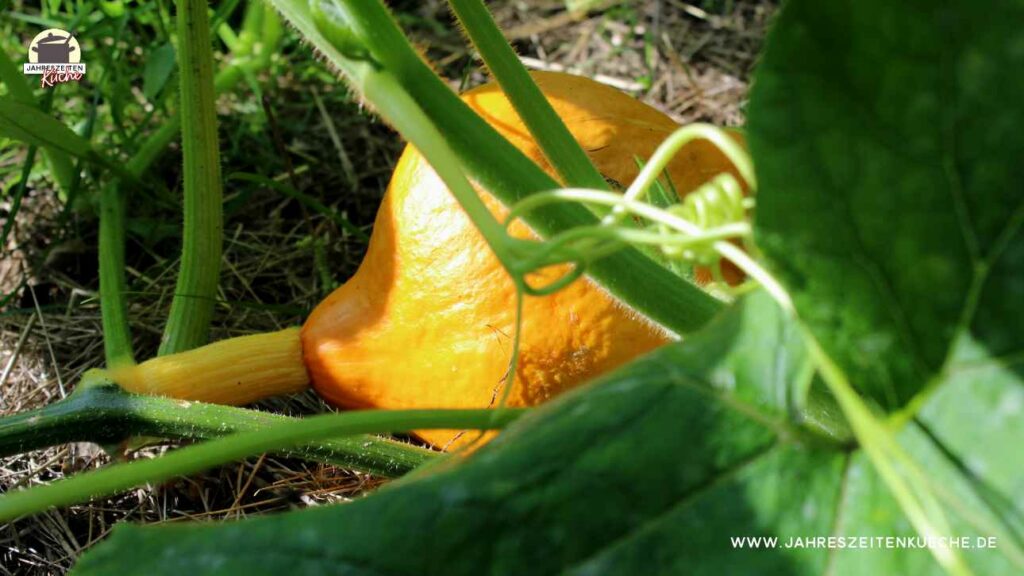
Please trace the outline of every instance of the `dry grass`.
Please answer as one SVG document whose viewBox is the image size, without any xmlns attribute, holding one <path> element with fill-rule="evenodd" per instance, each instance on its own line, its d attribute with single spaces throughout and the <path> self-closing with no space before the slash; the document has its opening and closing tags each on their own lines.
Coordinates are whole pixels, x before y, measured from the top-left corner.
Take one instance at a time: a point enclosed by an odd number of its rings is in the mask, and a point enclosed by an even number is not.
<svg viewBox="0 0 1024 576">
<path fill-rule="evenodd" d="M 499 20 L 531 67 L 574 70 L 631 91 L 682 122 L 699 120 L 731 125 L 740 124 L 751 69 L 773 7 L 769 2 L 735 2 L 730 12 L 714 14 L 680 0 L 650 0 L 587 13 L 567 13 L 561 0 L 493 2 Z M 0 416 L 52 403 L 70 391 L 84 370 L 102 364 L 102 345 L 96 289 L 96 223 L 90 214 L 76 214 L 63 226 L 57 226 L 60 204 L 44 179 L 32 182 L 11 241 L 0 259 L 0 295 L 17 294 L 0 312 Z M 298 460 L 265 456 L 162 485 L 138 489 L 118 497 L 37 516 L 0 527 L 0 573 L 63 573 L 83 550 L 104 536 L 118 521 L 164 522 L 225 519 L 346 500 L 380 484 L 378 480 L 350 471 Z M 355 269 L 366 245 L 345 236 L 334 222 L 266 189 L 239 182 L 228 182 L 228 221 L 214 339 L 299 324 L 312 306 Z M 272 139 L 275 150 L 254 150 L 261 142 L 247 136 L 242 114 L 253 98 L 242 94 L 224 98 L 225 172 L 254 171 L 262 153 L 291 158 L 292 174 L 282 169 L 279 177 L 345 214 L 357 225 L 369 225 L 400 145 L 388 131 L 344 103 L 331 88 L 286 74 L 275 80 L 269 99 L 280 134 Z M 139 357 L 154 353 L 173 289 L 175 242 L 136 233 L 128 252 L 132 326 Z M 77 443 L 0 459 L 0 491 L 42 483 L 106 464 L 111 458 L 95 446 Z M 415 36 L 449 77 L 473 84 L 483 79 L 478 66 L 451 25 L 430 25 L 430 18 L 449 18 L 443 2 L 428 2 L 416 6 Z M 327 409 L 314 395 L 267 402 L 265 408 L 299 415 Z M 171 152 L 155 169 L 154 176 L 175 183 L 179 156 Z M 159 231 L 160 219 L 173 219 L 173 213 L 154 207 L 139 224 Z M 340 139 L 335 142 L 311 95 L 315 85 Z M 150 458 L 169 448 L 160 446 L 129 451 L 132 458 Z M 341 156 L 348 157 L 352 170 L 339 169 Z M 4 159 L 20 166 L 23 154 Z"/>
<path fill-rule="evenodd" d="M 268 457 L 226 466 L 203 475 L 134 491 L 116 498 L 34 517 L 0 528 L 0 565 L 14 572 L 62 573 L 84 549 L 101 537 L 120 520 L 158 522 L 191 519 L 223 519 L 342 500 L 376 485 L 377 481 L 362 474 L 298 460 Z M 213 337 L 217 339 L 298 324 L 309 307 L 331 288 L 320 283 L 312 239 L 317 237 L 330 257 L 332 276 L 343 278 L 352 271 L 364 247 L 347 241 L 326 219 L 313 215 L 308 220 L 286 202 L 266 191 L 256 195 L 244 214 L 236 215 L 226 232 L 221 294 Z M 0 413 L 9 414 L 54 402 L 72 388 L 84 370 L 103 364 L 99 314 L 94 292 L 82 288 L 62 274 L 43 269 L 24 269 L 28 299 L 45 291 L 45 304 L 10 308 L 0 319 L 0 363 L 9 366 L 0 398 Z M 0 459 L 0 486 L 5 490 L 46 482 L 107 463 L 110 459 L 95 446 L 77 443 Z M 130 270 L 132 297 L 131 319 L 140 358 L 153 355 L 173 288 L 173 261 L 152 260 L 150 267 Z M 266 401 L 264 408 L 297 415 L 327 410 L 314 394 L 305 394 L 291 399 Z M 167 448 L 162 446 L 130 451 L 133 458 L 153 457 Z"/>
</svg>

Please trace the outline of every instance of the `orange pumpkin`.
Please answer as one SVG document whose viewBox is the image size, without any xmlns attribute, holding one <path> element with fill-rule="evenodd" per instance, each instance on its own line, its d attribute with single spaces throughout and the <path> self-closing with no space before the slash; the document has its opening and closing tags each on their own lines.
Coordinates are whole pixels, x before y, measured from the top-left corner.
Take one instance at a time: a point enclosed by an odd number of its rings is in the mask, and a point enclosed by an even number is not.
<svg viewBox="0 0 1024 576">
<path fill-rule="evenodd" d="M 501 395 L 515 328 L 515 285 L 461 207 L 417 150 L 409 145 L 399 160 L 379 210 L 366 256 L 356 274 L 315 308 L 298 335 L 295 330 L 250 337 L 246 348 L 227 341 L 183 354 L 155 359 L 120 373 L 116 380 L 129 390 L 226 403 L 246 403 L 266 394 L 299 391 L 309 382 L 329 403 L 348 408 L 480 408 L 492 406 Z M 520 355 L 509 405 L 535 405 L 671 340 L 674 336 L 619 302 L 585 276 L 552 295 L 524 299 Z M 662 113 L 614 89 L 585 78 L 559 73 L 534 73 L 535 81 L 599 170 L 609 180 L 628 185 L 638 174 L 636 158 L 646 159 L 678 125 Z M 542 169 L 553 171 L 502 91 L 493 83 L 464 93 L 463 100 Z M 666 169 L 678 192 L 691 191 L 720 172 L 735 170 L 712 144 L 697 140 L 683 148 Z M 418 433 L 435 446 L 449 446 L 458 432 L 433 430 Z M 484 203 L 501 220 L 508 209 L 482 189 Z M 531 283 L 542 284 L 565 272 L 557 267 L 537 272 Z M 509 229 L 513 236 L 524 238 L 534 236 L 525 224 L 516 221 Z M 228 375 L 227 358 L 239 365 Z M 190 370 L 187 385 L 177 370 Z"/>
</svg>

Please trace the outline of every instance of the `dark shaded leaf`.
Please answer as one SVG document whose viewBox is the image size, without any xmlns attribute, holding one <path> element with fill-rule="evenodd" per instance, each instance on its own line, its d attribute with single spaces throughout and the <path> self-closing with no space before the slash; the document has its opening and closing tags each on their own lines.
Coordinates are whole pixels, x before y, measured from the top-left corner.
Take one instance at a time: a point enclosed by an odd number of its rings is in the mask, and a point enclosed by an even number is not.
<svg viewBox="0 0 1024 576">
<path fill-rule="evenodd" d="M 749 135 L 760 184 L 756 228 L 758 242 L 791 292 L 800 315 L 860 389 L 891 410 L 905 405 L 941 371 L 951 343 L 967 327 L 996 354 L 1024 349 L 1024 332 L 1001 321 L 1009 314 L 1024 319 L 1024 245 L 1018 232 L 1024 215 L 1024 107 L 1024 76 L 1007 72 L 1024 68 L 1024 3 L 1002 2 L 981 8 L 967 0 L 940 3 L 845 0 L 834 2 L 795 1 L 788 4 L 770 38 L 751 97 Z"/>
<path fill-rule="evenodd" d="M 90 143 L 62 123 L 32 105 L 21 102 L 10 96 L 0 97 L 0 136 L 4 136 L 46 149 L 59 151 L 80 158 L 92 158 Z"/>
<path fill-rule="evenodd" d="M 176 60 L 174 46 L 170 41 L 148 53 L 143 73 L 143 93 L 147 100 L 153 101 L 163 89 L 175 68 Z"/>
<path fill-rule="evenodd" d="M 38 108 L 33 93 L 23 72 L 9 57 L 4 51 L 0 50 L 0 79 L 7 88 L 9 97 L 18 102 Z M 66 191 L 70 188 L 73 177 L 74 168 L 69 158 L 59 150 L 50 148 L 43 150 L 49 162 L 52 175 L 62 190 Z"/>
</svg>

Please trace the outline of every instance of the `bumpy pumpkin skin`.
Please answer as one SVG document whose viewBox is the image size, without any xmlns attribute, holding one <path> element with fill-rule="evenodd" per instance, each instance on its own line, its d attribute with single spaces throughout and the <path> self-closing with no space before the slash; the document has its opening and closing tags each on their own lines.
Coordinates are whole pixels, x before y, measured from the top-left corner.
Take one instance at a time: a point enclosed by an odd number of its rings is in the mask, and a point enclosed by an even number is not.
<svg viewBox="0 0 1024 576">
<path fill-rule="evenodd" d="M 510 354 L 515 326 L 515 288 L 507 274 L 452 195 L 416 149 L 409 145 L 399 160 L 377 216 L 367 255 L 355 275 L 316 307 L 302 330 L 304 358 L 315 390 L 330 403 L 347 408 L 479 408 L 491 406 L 500 393 Z M 525 299 L 520 361 L 509 405 L 534 405 L 674 339 L 672 335 L 614 299 L 589 279 L 583 278 L 551 296 Z M 577 76 L 539 72 L 533 76 L 553 106 L 604 176 L 627 185 L 638 173 L 634 157 L 647 158 L 677 126 L 668 117 L 614 89 Z M 550 173 L 549 165 L 497 85 L 489 84 L 463 94 L 464 101 L 536 163 Z M 694 142 L 677 156 L 668 170 L 679 192 L 691 190 L 717 173 L 732 169 L 727 160 L 708 143 Z M 438 447 L 449 446 L 455 437 L 455 431 L 422 431 L 418 435 Z M 483 191 L 485 203 L 500 220 L 508 212 L 501 203 Z M 552 280 L 563 270 L 545 270 L 530 280 L 536 284 Z M 510 231 L 517 237 L 533 236 L 526 226 L 517 222 Z"/>
</svg>

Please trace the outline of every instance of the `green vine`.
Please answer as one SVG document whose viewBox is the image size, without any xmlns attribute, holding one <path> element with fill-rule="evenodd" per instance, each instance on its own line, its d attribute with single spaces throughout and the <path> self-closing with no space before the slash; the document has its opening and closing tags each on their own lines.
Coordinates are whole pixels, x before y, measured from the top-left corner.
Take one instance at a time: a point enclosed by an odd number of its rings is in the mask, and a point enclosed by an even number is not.
<svg viewBox="0 0 1024 576">
<path fill-rule="evenodd" d="M 184 222 L 182 254 L 175 293 L 159 354 L 168 354 L 187 350 L 206 343 L 216 298 L 222 245 L 222 189 L 213 74 L 213 61 L 206 0 L 179 0 L 177 6 L 178 58 L 181 93 L 181 126 L 184 163 Z"/>
<path fill-rule="evenodd" d="M 278 424 L 301 420 L 267 412 L 159 397 L 128 394 L 96 373 L 87 372 L 81 385 L 64 400 L 44 407 L 0 419 L 0 456 L 6 456 L 64 443 L 85 441 L 111 445 L 133 436 L 144 436 L 186 440 L 208 440 L 233 434 L 263 430 Z M 408 444 L 371 436 L 356 436 L 317 442 L 286 451 L 293 456 L 322 461 L 387 477 L 399 476 L 433 458 L 437 453 Z"/>
<path fill-rule="evenodd" d="M 100 195 L 99 239 L 99 272 L 101 315 L 106 363 L 108 367 L 114 368 L 134 363 L 133 350 L 128 315 L 125 278 L 126 204 L 125 192 L 120 184 L 115 181 L 103 186 Z"/>
<path fill-rule="evenodd" d="M 51 507 L 68 505 L 114 494 L 144 483 L 165 481 L 177 476 L 196 473 L 211 467 L 261 453 L 278 451 L 325 438 L 381 433 L 406 432 L 415 429 L 484 429 L 492 427 L 502 427 L 521 415 L 523 410 L 421 410 L 361 411 L 315 416 L 295 421 L 280 423 L 264 429 L 231 436 L 180 449 L 156 459 L 140 460 L 74 476 L 64 480 L 0 496 L 0 522 L 10 521 L 26 514 L 38 513 Z"/>
</svg>

